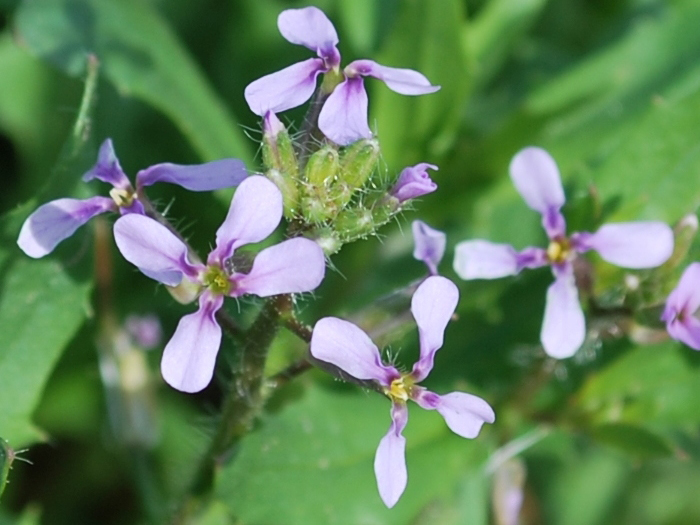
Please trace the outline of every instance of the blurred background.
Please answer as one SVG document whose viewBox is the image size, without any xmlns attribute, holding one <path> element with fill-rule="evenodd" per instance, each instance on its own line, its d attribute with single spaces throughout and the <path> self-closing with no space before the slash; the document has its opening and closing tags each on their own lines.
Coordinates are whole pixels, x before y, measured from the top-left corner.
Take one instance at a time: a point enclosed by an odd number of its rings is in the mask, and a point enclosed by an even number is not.
<svg viewBox="0 0 700 525">
<path fill-rule="evenodd" d="M 324 315 L 352 317 L 382 330 L 408 306 L 393 294 L 426 274 L 423 265 L 412 258 L 411 220 L 418 218 L 447 233 L 448 249 L 439 271 L 459 284 L 462 300 L 426 386 L 440 394 L 459 389 L 485 398 L 495 408 L 497 421 L 469 442 L 452 434 L 438 415 L 412 407 L 406 433 L 409 486 L 394 510 L 385 509 L 377 493 L 372 466 L 376 447 L 390 423 L 387 399 L 312 370 L 272 394 L 262 419 L 217 476 L 213 495 L 191 511 L 187 522 L 201 525 L 390 524 L 700 524 L 700 358 L 695 351 L 668 339 L 658 319 L 663 302 L 685 266 L 700 255 L 692 226 L 679 230 L 677 254 L 659 270 L 631 273 L 590 257 L 580 270 L 588 325 L 587 341 L 573 358 L 559 362 L 546 358 L 538 342 L 550 272 L 544 269 L 497 281 L 459 281 L 450 267 L 455 243 L 479 237 L 521 248 L 546 243 L 539 216 L 526 206 L 508 180 L 508 162 L 528 144 L 547 148 L 559 164 L 568 200 L 564 210 L 570 231 L 590 231 L 611 220 L 657 219 L 673 224 L 698 210 L 700 193 L 700 1 L 689 0 L 317 0 L 338 30 L 343 64 L 361 58 L 420 71 L 443 89 L 431 96 L 404 97 L 369 78 L 370 123 L 382 146 L 382 169 L 394 177 L 407 165 L 425 161 L 440 166 L 433 178 L 440 187 L 372 238 L 343 247 L 320 289 L 298 300 L 302 318 L 311 324 Z M 95 161 L 99 144 L 110 136 L 127 175 L 159 162 L 190 164 L 226 157 L 242 157 L 251 171 L 260 170 L 260 121 L 244 103 L 243 88 L 254 79 L 311 56 L 307 49 L 287 43 L 275 27 L 280 11 L 311 4 L 276 0 L 0 0 L 0 436 L 32 464 L 14 461 L 0 505 L 0 524 L 167 523 L 190 483 L 214 425 L 235 343 L 224 340 L 216 379 L 202 394 L 188 395 L 169 389 L 158 376 L 159 354 L 180 317 L 194 308 L 176 304 L 164 290 L 118 257 L 109 233 L 109 220 L 85 227 L 44 260 L 32 261 L 15 246 L 20 225 L 39 204 L 60 197 L 105 194 L 102 183 L 83 184 L 79 178 Z M 207 253 L 227 209 L 232 191 L 198 194 L 161 184 L 147 192 L 202 254 Z M 400 364 L 409 367 L 418 355 L 415 328 L 405 325 L 381 340 Z M 274 343 L 267 369 L 271 375 L 305 354 L 306 346 L 284 330 Z M 89 55 L 99 60 L 93 103 L 82 110 Z M 259 302 L 245 299 L 226 306 L 243 325 L 253 319 Z M 300 129 L 305 106 L 279 115 L 292 131 Z"/>
</svg>

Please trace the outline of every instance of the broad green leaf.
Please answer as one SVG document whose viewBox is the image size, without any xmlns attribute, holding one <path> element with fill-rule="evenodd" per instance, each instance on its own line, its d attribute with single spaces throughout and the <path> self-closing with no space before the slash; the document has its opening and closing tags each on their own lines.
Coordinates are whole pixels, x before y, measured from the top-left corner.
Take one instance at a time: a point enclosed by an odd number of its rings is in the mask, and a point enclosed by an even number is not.
<svg viewBox="0 0 700 525">
<path fill-rule="evenodd" d="M 634 348 L 588 379 L 575 399 L 575 407 L 586 415 L 592 423 L 624 423 L 638 425 L 682 425 L 700 422 L 700 406 L 697 402 L 697 393 L 700 382 L 700 370 L 697 365 L 698 356 L 686 347 L 672 341 Z"/>
<path fill-rule="evenodd" d="M 159 109 L 169 117 L 189 140 L 204 160 L 235 156 L 248 162 L 252 159 L 244 136 L 227 108 L 205 79 L 202 73 L 166 23 L 152 7 L 150 3 L 131 0 L 108 2 L 93 0 L 24 0 L 16 13 L 16 26 L 22 43 L 34 54 L 47 60 L 71 76 L 83 75 L 86 54 L 95 54 L 101 63 L 105 75 L 122 93 L 139 98 Z"/>
<path fill-rule="evenodd" d="M 283 522 L 287 525 L 315 523 L 334 524 L 362 523 L 403 524 L 411 522 L 429 502 L 448 498 L 458 490 L 458 483 L 469 469 L 474 469 L 484 460 L 485 434 L 474 440 L 466 440 L 451 433 L 440 416 L 412 406 L 406 433 L 407 445 L 408 487 L 397 505 L 391 510 L 385 508 L 378 495 L 373 468 L 374 455 L 380 439 L 387 432 L 390 422 L 388 401 L 372 393 L 342 393 L 310 388 L 302 399 L 265 418 L 259 429 L 244 440 L 236 457 L 221 473 L 216 490 L 217 495 L 240 520 L 251 525 Z"/>
<path fill-rule="evenodd" d="M 599 442 L 613 446 L 629 454 L 634 458 L 639 459 L 645 459 L 671 456 L 673 452 L 671 445 L 664 438 L 653 432 L 640 426 L 625 424 L 612 423 L 608 424 L 598 425 L 591 429 L 591 435 Z"/>
<path fill-rule="evenodd" d="M 401 10 L 397 21 L 386 41 L 384 50 L 376 60 L 385 66 L 414 69 L 426 75 L 433 85 L 441 85 L 442 89 L 436 93 L 414 97 L 400 95 L 383 86 L 373 86 L 370 99 L 371 127 L 377 131 L 381 143 L 383 156 L 394 169 L 426 160 L 426 153 L 433 157 L 445 152 L 454 141 L 457 127 L 461 119 L 461 111 L 469 92 L 469 66 L 462 47 L 462 31 L 465 18 L 462 2 L 455 0 L 411 0 L 401 3 Z"/>
<path fill-rule="evenodd" d="M 15 243 L 21 223 L 29 211 L 27 206 L 0 218 L 0 237 L 3 247 L 0 251 L 0 281 L 2 288 L 0 299 L 0 332 L 2 340 L 0 351 L 0 384 L 7 394 L 0 396 L 0 425 L 4 437 L 17 447 L 39 438 L 40 434 L 30 421 L 32 413 L 50 373 L 62 351 L 86 318 L 88 311 L 88 296 L 91 288 L 89 280 L 68 274 L 63 264 L 54 258 L 37 260 L 31 259 L 20 252 Z"/>
</svg>

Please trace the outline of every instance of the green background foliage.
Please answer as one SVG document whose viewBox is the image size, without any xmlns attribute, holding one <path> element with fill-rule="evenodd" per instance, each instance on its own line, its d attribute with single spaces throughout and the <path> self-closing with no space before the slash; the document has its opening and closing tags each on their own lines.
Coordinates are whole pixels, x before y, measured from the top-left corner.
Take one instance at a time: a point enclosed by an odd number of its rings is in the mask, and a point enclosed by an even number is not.
<svg viewBox="0 0 700 525">
<path fill-rule="evenodd" d="M 700 205 L 700 4 L 695 0 L 318 0 L 338 29 L 343 63 L 360 58 L 419 70 L 443 88 L 436 95 L 404 98 L 369 78 L 370 122 L 382 145 L 382 162 L 392 176 L 416 161 L 437 164 L 438 192 L 425 197 L 377 237 L 347 246 L 337 255 L 322 287 L 299 302 L 302 318 L 311 324 L 324 315 L 372 319 L 365 306 L 423 276 L 424 268 L 411 257 L 410 221 L 418 217 L 447 233 L 448 249 L 440 271 L 459 284 L 462 299 L 426 386 L 439 393 L 461 390 L 481 395 L 494 406 L 498 419 L 473 441 L 454 437 L 438 415 L 412 407 L 407 432 L 408 490 L 394 509 L 385 509 L 377 493 L 372 467 L 374 452 L 390 421 L 388 400 L 312 371 L 273 393 L 260 421 L 216 472 L 213 495 L 191 510 L 189 522 L 199 524 L 495 524 L 503 501 L 499 475 L 525 496 L 520 522 L 575 525 L 700 523 L 700 357 L 692 350 L 666 338 L 657 320 L 660 306 L 685 265 L 699 255 L 698 244 L 659 272 L 627 272 L 590 257 L 593 284 L 587 341 L 575 357 L 558 363 L 544 358 L 538 339 L 549 272 L 541 270 L 494 282 L 458 282 L 450 266 L 455 243 L 480 237 L 521 247 L 545 242 L 538 216 L 523 203 L 506 175 L 509 160 L 528 144 L 548 148 L 559 164 L 568 199 L 564 212 L 572 229 L 590 230 L 609 220 L 661 219 L 673 224 Z M 0 2 L 0 342 L 0 435 L 15 449 L 26 447 L 33 465 L 14 462 L 0 506 L 0 524 L 167 523 L 191 482 L 213 428 L 226 377 L 222 371 L 201 395 L 173 392 L 158 376 L 161 347 L 140 355 L 150 373 L 149 389 L 137 402 L 104 384 L 99 339 L 101 320 L 94 278 L 94 227 L 86 226 L 45 260 L 31 260 L 14 243 L 23 220 L 37 205 L 60 196 L 84 197 L 104 191 L 100 183 L 79 183 L 102 141 L 109 136 L 128 175 L 157 162 L 195 163 L 228 156 L 243 158 L 251 171 L 259 170 L 260 123 L 244 103 L 243 88 L 257 78 L 311 55 L 281 39 L 274 21 L 281 10 L 309 4 L 277 0 L 138 1 L 134 0 L 25 0 Z M 194 195 L 167 185 L 148 189 L 150 195 L 203 254 L 225 214 L 231 191 Z M 156 312 L 168 337 L 182 314 L 191 311 L 120 259 L 112 244 L 113 304 L 119 324 L 130 314 Z M 271 350 L 270 374 L 305 354 L 305 345 L 284 332 Z M 415 330 L 411 325 L 389 345 L 399 363 L 409 367 L 418 352 Z M 90 54 L 100 63 L 95 96 L 87 114 L 79 114 Z M 243 324 L 251 320 L 259 303 L 249 299 L 226 307 Z M 303 107 L 280 115 L 296 131 L 305 112 Z M 236 342 L 225 340 L 218 364 L 235 359 Z M 123 417 L 123 407 L 146 415 L 137 425 Z M 641 291 L 624 288 L 630 273 L 641 279 Z M 516 456 L 525 481 L 507 473 Z M 618 313 L 628 306 L 643 307 L 634 317 Z"/>
</svg>

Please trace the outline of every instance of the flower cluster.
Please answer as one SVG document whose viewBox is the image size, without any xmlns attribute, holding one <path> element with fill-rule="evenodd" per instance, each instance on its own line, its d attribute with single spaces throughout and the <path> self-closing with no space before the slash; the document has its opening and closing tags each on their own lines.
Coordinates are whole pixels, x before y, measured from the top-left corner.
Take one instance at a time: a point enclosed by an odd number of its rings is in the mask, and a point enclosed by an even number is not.
<svg viewBox="0 0 700 525">
<path fill-rule="evenodd" d="M 221 313 L 225 298 L 305 293 L 315 290 L 325 278 L 326 258 L 345 244 L 371 234 L 398 214 L 411 201 L 438 189 L 428 172 L 439 168 L 426 162 L 404 168 L 395 180 L 373 178 L 382 151 L 370 128 L 364 77 L 376 77 L 398 94 L 425 95 L 440 89 L 417 71 L 384 66 L 370 60 L 355 60 L 342 69 L 337 34 L 330 20 L 316 7 L 283 10 L 278 19 L 279 31 L 288 42 L 309 48 L 316 56 L 251 82 L 244 91 L 250 110 L 263 118 L 262 175 L 249 175 L 241 160 L 227 159 L 191 166 L 161 163 L 138 172 L 133 186 L 122 170 L 109 138 L 102 144 L 96 165 L 83 176 L 84 181 L 96 179 L 113 185 L 108 197 L 98 196 L 83 200 L 64 198 L 45 203 L 27 218 L 16 242 L 28 256 L 42 258 L 94 216 L 108 211 L 120 213 L 113 229 L 116 244 L 123 257 L 150 278 L 171 287 L 184 286 L 198 305 L 197 310 L 182 317 L 165 347 L 161 363 L 162 377 L 173 387 L 184 392 L 199 392 L 211 382 L 222 338 Z M 407 423 L 409 398 L 423 409 L 438 411 L 454 434 L 475 439 L 484 423 L 494 423 L 496 414 L 484 399 L 459 391 L 440 396 L 420 385 L 430 372 L 460 298 L 457 285 L 437 272 L 447 246 L 446 235 L 417 219 L 412 224 L 415 248 L 412 256 L 426 264 L 429 276 L 403 290 L 406 301 L 415 287 L 409 307 L 418 330 L 420 357 L 408 373 L 384 361 L 378 347 L 359 326 L 337 317 L 322 317 L 307 340 L 314 360 L 334 366 L 339 376 L 376 389 L 391 400 L 391 426 L 376 450 L 374 469 L 381 499 L 390 508 L 397 503 L 407 484 L 404 429 Z M 673 230 L 663 222 L 645 221 L 605 224 L 594 232 L 568 233 L 562 210 L 566 200 L 557 164 L 545 150 L 531 146 L 517 153 L 510 164 L 511 181 L 528 206 L 541 215 L 548 246 L 519 249 L 485 240 L 465 240 L 455 246 L 454 271 L 463 279 L 490 279 L 519 274 L 523 269 L 549 266 L 555 279 L 548 289 L 540 339 L 545 352 L 555 358 L 570 358 L 582 345 L 586 336 L 586 320 L 579 299 L 575 268 L 576 258 L 593 249 L 607 262 L 631 269 L 653 268 L 664 263 L 674 252 Z M 196 192 L 237 186 L 226 217 L 216 233 L 215 244 L 203 263 L 174 228 L 155 211 L 143 189 L 157 182 L 168 182 Z M 700 262 L 688 266 L 676 289 L 669 295 L 662 318 L 671 336 L 700 351 Z M 316 95 L 309 115 L 311 128 L 302 143 L 295 143 L 275 113 L 302 105 Z M 259 251 L 248 265 L 236 253 L 239 248 L 266 240 L 278 227 L 283 217 L 288 219 L 287 239 Z M 131 325 L 147 347 L 160 341 L 160 325 L 151 319 L 133 319 Z M 324 78 L 317 89 L 318 75 Z"/>
</svg>

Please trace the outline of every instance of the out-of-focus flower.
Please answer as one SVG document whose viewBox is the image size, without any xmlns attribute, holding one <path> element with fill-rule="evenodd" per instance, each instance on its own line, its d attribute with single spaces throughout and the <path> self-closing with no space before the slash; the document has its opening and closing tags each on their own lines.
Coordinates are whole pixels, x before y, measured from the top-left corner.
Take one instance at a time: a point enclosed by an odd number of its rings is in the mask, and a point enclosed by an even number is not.
<svg viewBox="0 0 700 525">
<path fill-rule="evenodd" d="M 414 240 L 414 248 L 413 255 L 416 259 L 424 262 L 433 276 L 438 274 L 437 267 L 444 255 L 446 244 L 446 237 L 443 232 L 433 229 L 424 222 L 419 220 L 414 220 L 412 224 L 412 229 Z"/>
<path fill-rule="evenodd" d="M 143 188 L 158 182 L 166 182 L 178 185 L 192 191 L 208 191 L 237 185 L 248 176 L 244 163 L 237 159 L 224 159 L 198 165 L 180 165 L 168 163 L 157 164 L 138 172 L 136 178 L 136 187 L 134 188 L 123 171 L 116 156 L 111 139 L 106 139 L 101 146 L 96 164 L 81 178 L 86 182 L 94 179 L 98 179 L 113 186 L 109 193 L 110 197 L 97 196 L 86 199 L 61 198 L 42 205 L 27 218 L 22 227 L 17 241 L 20 248 L 30 257 L 39 258 L 48 254 L 62 241 L 69 237 L 81 226 L 96 215 L 110 211 L 125 214 L 133 213 L 144 214 Z"/>
<path fill-rule="evenodd" d="M 407 472 L 405 458 L 405 439 L 402 433 L 408 418 L 407 400 L 411 399 L 424 409 L 438 411 L 452 431 L 463 437 L 476 438 L 484 422 L 492 423 L 495 419 L 494 412 L 486 401 L 476 396 L 460 392 L 454 392 L 440 396 L 418 385 L 432 371 L 435 354 L 442 346 L 445 329 L 457 305 L 459 293 L 456 286 L 446 278 L 439 276 L 430 276 L 418 287 L 412 298 L 411 310 L 419 330 L 420 356 L 410 373 L 401 373 L 393 366 L 382 363 L 380 352 L 376 346 L 362 330 L 350 322 L 333 317 L 327 317 L 318 321 L 314 329 L 310 345 L 311 354 L 317 359 L 333 364 L 357 379 L 375 381 L 392 402 L 391 415 L 392 423 L 388 432 L 381 440 L 375 456 L 374 469 L 381 498 L 388 507 L 394 507 L 404 490 L 407 482 Z"/>
<path fill-rule="evenodd" d="M 666 322 L 667 330 L 671 336 L 696 350 L 700 350 L 700 321 L 695 315 L 700 307 L 700 263 L 696 262 L 689 265 L 685 270 L 677 286 L 669 295 L 661 319 Z"/>
<path fill-rule="evenodd" d="M 151 349 L 159 345 L 162 339 L 162 326 L 157 316 L 153 314 L 140 315 L 132 314 L 125 319 L 124 326 L 126 330 L 138 346 L 146 350 Z"/>
<path fill-rule="evenodd" d="M 304 46 L 317 54 L 317 58 L 312 58 L 292 65 L 254 81 L 245 88 L 245 98 L 251 110 L 259 116 L 264 116 L 268 111 L 279 112 L 299 106 L 311 98 L 316 88 L 316 79 L 320 73 L 332 73 L 338 77 L 337 84 L 333 87 L 320 112 L 318 122 L 320 130 L 330 139 L 340 145 L 346 145 L 362 138 L 371 138 L 372 134 L 368 124 L 368 98 L 364 86 L 364 77 L 369 76 L 380 79 L 392 90 L 403 95 L 420 95 L 437 91 L 441 87 L 431 85 L 427 78 L 414 70 L 387 67 L 370 60 L 358 60 L 351 63 L 341 72 L 339 67 L 341 58 L 337 47 L 338 37 L 333 25 L 323 12 L 314 6 L 305 8 L 284 10 L 278 17 L 278 27 L 283 37 L 291 43 Z"/>
<path fill-rule="evenodd" d="M 550 265 L 555 278 L 547 293 L 545 311 L 540 341 L 548 355 L 557 358 L 571 357 L 585 340 L 585 322 L 574 277 L 573 261 L 578 255 L 593 249 L 606 261 L 622 267 L 637 269 L 655 267 L 665 262 L 672 255 L 674 242 L 672 229 L 666 224 L 658 221 L 643 221 L 605 224 L 594 233 L 582 232 L 567 236 L 565 220 L 560 210 L 566 201 L 558 169 L 552 157 L 542 148 L 528 147 L 516 154 L 510 165 L 510 178 L 528 206 L 542 215 L 542 223 L 550 242 L 546 249 L 529 247 L 519 252 L 509 245 L 480 240 L 464 241 L 456 246 L 454 269 L 462 279 L 495 278 L 517 274 L 524 268 L 533 268 Z"/>
<path fill-rule="evenodd" d="M 225 296 L 234 297 L 251 294 L 263 297 L 279 294 L 311 291 L 319 285 L 325 275 L 325 258 L 322 250 L 315 242 L 304 238 L 293 238 L 264 249 L 257 254 L 248 274 L 239 273 L 230 263 L 235 250 L 243 245 L 262 241 L 274 231 L 282 218 L 282 195 L 272 181 L 260 176 L 251 176 L 242 182 L 234 195 L 228 214 L 216 235 L 216 245 L 209 255 L 206 264 L 192 264 L 188 259 L 186 245 L 163 225 L 143 215 L 130 214 L 117 219 L 114 229 L 116 243 L 123 256 L 147 275 L 167 285 L 174 286 L 186 279 L 196 284 L 200 289 L 198 311 L 181 319 L 174 334 L 164 349 L 161 371 L 165 380 L 176 389 L 187 392 L 197 392 L 207 386 L 211 379 L 223 332 L 215 318 L 216 312 L 222 307 Z"/>
</svg>

